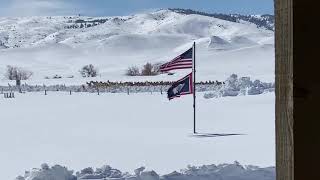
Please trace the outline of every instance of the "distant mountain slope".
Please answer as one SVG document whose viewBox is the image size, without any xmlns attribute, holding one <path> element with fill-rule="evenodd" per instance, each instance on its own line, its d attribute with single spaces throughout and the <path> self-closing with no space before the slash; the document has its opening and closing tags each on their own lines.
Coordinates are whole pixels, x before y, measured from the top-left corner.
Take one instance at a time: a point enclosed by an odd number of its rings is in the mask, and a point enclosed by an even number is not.
<svg viewBox="0 0 320 180">
<path fill-rule="evenodd" d="M 259 27 L 263 27 L 269 30 L 273 30 L 274 32 L 274 15 L 267 14 L 259 15 L 251 15 L 231 14 L 211 13 L 196 11 L 189 9 L 172 8 L 169 10 L 171 10 L 178 13 L 190 15 L 191 14 L 195 14 L 212 17 L 229 21 L 234 22 L 238 22 L 245 21 L 256 24 L 258 28 Z"/>
<path fill-rule="evenodd" d="M 0 17 L 0 75 L 4 74 L 6 65 L 22 66 L 34 72 L 33 79 L 37 79 L 41 84 L 44 77 L 58 74 L 62 76 L 78 76 L 79 69 L 85 64 L 95 64 L 100 70 L 101 79 L 117 80 L 127 78 L 124 73 L 128 67 L 134 65 L 141 66 L 147 62 L 155 63 L 168 61 L 189 48 L 195 40 L 197 47 L 197 54 L 199 74 L 198 78 L 202 80 L 224 80 L 234 72 L 242 76 L 258 76 L 264 80 L 273 79 L 274 37 L 274 32 L 265 28 L 239 18 L 235 20 L 223 20 L 229 18 L 233 19 L 237 15 L 225 15 L 226 18 L 204 15 L 176 9 L 172 10 L 159 10 L 148 13 L 143 13 L 127 16 L 97 17 L 69 16 L 34 17 Z M 166 76 L 167 80 L 177 78 L 178 76 Z M 260 19 L 264 22 L 262 17 L 252 16 L 256 19 Z M 152 77 L 163 80 L 164 76 Z M 136 77 L 142 79 L 147 77 Z"/>
<path fill-rule="evenodd" d="M 268 15 L 258 16 L 232 15 L 216 14 L 211 14 L 199 12 L 191 10 L 173 9 L 168 10 L 161 10 L 150 13 L 119 17 L 82 17 L 76 16 L 54 17 L 33 17 L 11 18 L 0 18 L 0 46 L 10 48 L 14 48 L 36 46 L 45 44 L 65 42 L 72 43 L 69 45 L 76 45 L 94 40 L 105 40 L 112 36 L 124 34 L 143 34 L 147 35 L 160 34 L 182 34 L 192 36 L 191 39 L 202 37 L 219 36 L 224 34 L 230 38 L 234 35 L 240 35 L 252 33 L 263 35 L 263 30 L 258 28 L 262 27 L 272 31 L 273 27 L 273 17 Z M 259 27 L 253 27 L 243 22 L 253 23 Z"/>
</svg>

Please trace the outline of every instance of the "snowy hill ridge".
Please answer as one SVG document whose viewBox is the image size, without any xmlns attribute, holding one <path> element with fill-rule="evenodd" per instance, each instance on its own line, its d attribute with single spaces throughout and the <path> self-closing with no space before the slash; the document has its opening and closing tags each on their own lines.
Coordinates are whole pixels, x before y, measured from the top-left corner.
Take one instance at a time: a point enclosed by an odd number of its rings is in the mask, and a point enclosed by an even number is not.
<svg viewBox="0 0 320 180">
<path fill-rule="evenodd" d="M 79 69 L 87 64 L 94 64 L 100 69 L 99 80 L 123 80 L 128 78 L 125 74 L 125 70 L 132 65 L 141 66 L 147 62 L 156 63 L 168 61 L 189 48 L 194 40 L 197 45 L 197 54 L 198 64 L 199 80 L 224 80 L 231 74 L 235 73 L 241 76 L 249 76 L 267 81 L 273 80 L 274 32 L 263 26 L 259 26 L 244 18 L 239 18 L 234 22 L 235 15 L 213 16 L 193 13 L 189 14 L 174 10 L 159 10 L 148 13 L 144 13 L 127 16 L 97 17 L 71 16 L 31 17 L 0 17 L 0 76 L 5 73 L 7 65 L 19 66 L 34 72 L 32 79 L 45 84 L 44 77 L 57 75 L 62 76 L 74 76 L 80 84 L 84 82 L 79 74 Z M 148 78 L 144 77 L 135 78 L 135 80 L 175 80 L 183 74 L 178 73 L 177 76 Z M 255 19 L 262 19 L 266 17 L 251 16 Z M 214 73 L 212 67 L 216 68 Z"/>
<path fill-rule="evenodd" d="M 50 167 L 46 164 L 42 164 L 40 169 L 35 168 L 31 171 L 26 171 L 25 176 L 18 176 L 15 180 L 74 180 L 78 179 L 81 180 L 90 179 L 101 180 L 105 179 L 122 180 L 191 180 L 199 180 L 197 179 L 208 180 L 216 179 L 223 180 L 275 180 L 275 167 L 271 167 L 261 168 L 257 166 L 242 166 L 240 163 L 236 162 L 233 164 L 205 165 L 197 167 L 195 166 L 189 166 L 179 172 L 175 171 L 169 174 L 161 176 L 152 170 L 145 171 L 145 167 L 141 167 L 133 171 L 136 173 L 133 175 L 129 173 L 123 173 L 119 170 L 113 168 L 108 165 L 105 165 L 100 168 L 94 169 L 90 167 L 83 169 L 79 172 L 77 172 L 74 176 L 73 172 L 64 167 L 57 165 Z"/>
<path fill-rule="evenodd" d="M 40 44 L 55 43 L 63 43 L 70 44 L 85 43 L 94 40 L 105 40 L 113 36 L 121 34 L 184 34 L 196 37 L 209 37 L 223 31 L 237 31 L 229 34 L 239 34 L 241 29 L 246 28 L 244 24 L 239 21 L 254 22 L 259 27 L 263 27 L 273 31 L 273 20 L 272 16 L 253 16 L 235 15 L 213 14 L 202 13 L 190 10 L 175 9 L 161 10 L 149 13 L 129 16 L 107 17 L 83 17 L 79 16 L 49 17 L 34 17 L 0 18 L 0 43 L 3 47 L 12 48 L 35 46 Z M 235 29 L 233 23 L 238 24 L 240 29 Z M 271 25 L 260 25 L 263 24 L 268 24 L 269 21 Z"/>
</svg>

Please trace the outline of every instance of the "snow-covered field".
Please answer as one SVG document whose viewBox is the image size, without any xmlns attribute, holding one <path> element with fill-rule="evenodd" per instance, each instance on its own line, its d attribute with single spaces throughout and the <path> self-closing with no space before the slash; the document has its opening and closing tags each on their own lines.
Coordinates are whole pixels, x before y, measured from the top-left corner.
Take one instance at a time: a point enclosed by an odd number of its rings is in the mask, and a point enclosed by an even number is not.
<svg viewBox="0 0 320 180">
<path fill-rule="evenodd" d="M 103 93 L 99 96 L 93 93 L 83 93 L 53 92 L 49 91 L 47 97 L 41 92 L 17 94 L 15 99 L 4 99 L 2 93 L 0 97 L 0 180 L 9 180 L 29 169 L 44 163 L 65 165 L 70 169 L 79 170 L 87 166 L 97 167 L 108 164 L 123 171 L 131 172 L 142 165 L 163 175 L 190 165 L 232 163 L 236 160 L 245 165 L 251 164 L 264 167 L 275 165 L 274 119 L 274 92 L 259 95 L 227 97 L 205 99 L 203 93 L 198 93 L 197 126 L 199 133 L 238 134 L 244 135 L 203 138 L 191 136 L 193 126 L 192 95 L 168 102 L 165 94 L 155 93 Z M 34 72 L 32 78 L 21 83 L 31 85 L 82 85 L 89 81 L 175 81 L 191 71 L 189 70 L 178 71 L 173 75 L 169 76 L 165 74 L 149 77 L 141 76 L 129 77 L 124 74 L 129 66 L 142 66 L 148 62 L 155 63 L 166 62 L 188 49 L 196 42 L 197 81 L 224 81 L 232 74 L 236 74 L 240 77 L 250 77 L 252 81 L 256 79 L 270 83 L 274 83 L 274 32 L 245 21 L 233 22 L 201 15 L 186 15 L 167 10 L 161 10 L 148 13 L 114 17 L 82 17 L 76 16 L 54 17 L 0 17 L 0 86 L 14 85 L 14 81 L 8 81 L 4 76 L 7 65 L 17 66 Z M 91 63 L 99 69 L 99 77 L 89 78 L 82 78 L 79 72 L 80 68 Z M 51 78 L 56 75 L 62 76 L 61 80 Z M 229 91 L 239 91 L 235 85 Z"/>
<path fill-rule="evenodd" d="M 90 166 L 95 167 L 108 164 L 121 170 L 131 172 L 142 165 L 161 174 L 169 173 L 184 168 L 188 165 L 198 165 L 218 163 L 232 163 L 236 160 L 243 164 L 251 164 L 264 167 L 275 165 L 274 116 L 274 93 L 269 93 L 253 96 L 244 96 L 204 99 L 202 93 L 198 94 L 197 123 L 198 133 L 237 133 L 245 135 L 235 136 L 200 138 L 191 136 L 193 124 L 192 113 L 192 96 L 188 96 L 168 102 L 166 95 L 142 93 L 128 95 L 119 93 L 109 93 L 100 95 L 88 93 L 75 93 L 71 96 L 66 92 L 50 92 L 46 97 L 43 93 L 35 93 L 17 94 L 15 99 L 5 99 L 0 96 L 0 118 L 1 122 L 0 131 L 0 169 L 5 170 L 0 173 L 0 179 L 12 179 L 32 167 L 37 167 L 44 162 L 64 165 L 71 169 L 77 170 Z"/>
</svg>

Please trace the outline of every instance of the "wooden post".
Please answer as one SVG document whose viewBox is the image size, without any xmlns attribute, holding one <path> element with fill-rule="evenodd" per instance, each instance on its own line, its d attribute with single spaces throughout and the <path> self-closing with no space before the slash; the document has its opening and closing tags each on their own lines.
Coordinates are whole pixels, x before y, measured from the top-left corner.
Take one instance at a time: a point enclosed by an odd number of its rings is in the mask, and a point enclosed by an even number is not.
<svg viewBox="0 0 320 180">
<path fill-rule="evenodd" d="M 17 79 L 16 82 L 16 86 L 18 89 L 19 93 L 22 93 L 21 86 L 21 79 Z"/>
<path fill-rule="evenodd" d="M 276 88 L 276 124 L 276 168 L 277 180 L 294 180 L 294 151 L 293 128 L 293 55 L 293 41 L 292 8 L 292 0 L 276 0 L 275 3 L 275 51 L 276 61 L 275 66 L 276 76 L 276 80 L 275 84 Z"/>
<path fill-rule="evenodd" d="M 45 90 L 45 95 L 47 95 L 47 90 Z"/>
<path fill-rule="evenodd" d="M 70 95 L 72 95 L 72 91 L 70 89 Z"/>
</svg>

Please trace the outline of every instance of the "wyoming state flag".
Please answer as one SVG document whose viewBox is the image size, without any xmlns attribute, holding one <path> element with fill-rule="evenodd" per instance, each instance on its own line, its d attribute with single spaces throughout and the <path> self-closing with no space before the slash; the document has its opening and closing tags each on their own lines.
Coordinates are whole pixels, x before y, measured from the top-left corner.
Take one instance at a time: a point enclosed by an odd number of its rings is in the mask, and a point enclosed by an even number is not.
<svg viewBox="0 0 320 180">
<path fill-rule="evenodd" d="M 183 78 L 177 81 L 169 88 L 167 92 L 169 101 L 170 100 L 173 99 L 182 95 L 192 94 L 193 92 L 193 88 L 192 73 L 189 74 Z"/>
</svg>

